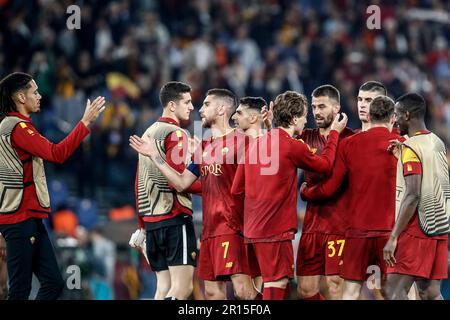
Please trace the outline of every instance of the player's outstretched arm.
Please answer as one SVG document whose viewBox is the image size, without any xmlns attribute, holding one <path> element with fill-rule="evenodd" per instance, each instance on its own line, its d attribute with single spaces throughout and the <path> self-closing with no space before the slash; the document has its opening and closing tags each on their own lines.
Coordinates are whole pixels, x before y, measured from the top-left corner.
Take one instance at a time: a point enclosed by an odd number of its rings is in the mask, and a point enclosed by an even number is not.
<svg viewBox="0 0 450 320">
<path fill-rule="evenodd" d="M 175 170 L 160 156 L 159 152 L 156 147 L 155 140 L 151 138 L 149 142 L 144 140 L 138 136 L 134 135 L 129 138 L 130 145 L 134 150 L 143 155 L 150 157 L 155 164 L 161 172 L 166 178 L 173 186 L 178 192 L 182 192 L 191 186 L 197 179 L 197 178 L 193 173 L 188 170 L 184 170 L 181 174 Z"/>
<path fill-rule="evenodd" d="M 82 119 L 66 138 L 56 144 L 51 142 L 39 133 L 32 123 L 22 123 L 14 128 L 12 135 L 12 141 L 15 146 L 18 147 L 34 156 L 41 158 L 44 160 L 60 164 L 64 163 L 82 142 L 85 137 L 90 133 L 87 127 L 94 122 L 105 108 L 105 97 L 97 97 L 92 103 L 88 99 L 86 106 L 86 110 Z"/>
<path fill-rule="evenodd" d="M 336 158 L 331 175 L 324 181 L 318 184 L 311 186 L 309 186 L 305 183 L 302 184 L 300 191 L 301 198 L 305 201 L 315 201 L 328 198 L 330 197 L 339 189 L 346 177 L 348 170 L 346 163 L 347 163 L 346 156 L 346 139 L 340 142 L 339 147 L 337 151 Z"/>
</svg>

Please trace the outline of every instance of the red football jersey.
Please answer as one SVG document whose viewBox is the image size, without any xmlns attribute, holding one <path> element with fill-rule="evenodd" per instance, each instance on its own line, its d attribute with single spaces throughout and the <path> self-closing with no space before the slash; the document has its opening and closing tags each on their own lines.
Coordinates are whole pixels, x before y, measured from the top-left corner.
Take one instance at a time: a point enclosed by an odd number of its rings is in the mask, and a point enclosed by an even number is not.
<svg viewBox="0 0 450 320">
<path fill-rule="evenodd" d="M 377 127 L 364 132 L 360 132 L 348 138 L 341 141 L 332 175 L 324 183 L 303 189 L 302 198 L 310 201 L 330 197 L 338 189 L 345 177 L 349 180 L 345 193 L 348 201 L 346 213 L 348 228 L 346 235 L 367 237 L 374 236 L 389 235 L 394 223 L 395 213 L 395 197 L 397 160 L 387 149 L 391 140 L 401 138 L 396 134 L 390 132 L 387 128 Z"/>
<path fill-rule="evenodd" d="M 240 164 L 233 185 L 233 194 L 245 194 L 244 209 L 244 236 L 249 239 L 267 239 L 276 237 L 281 239 L 280 235 L 292 233 L 297 231 L 297 167 L 321 173 L 327 173 L 332 169 L 338 140 L 338 134 L 335 130 L 330 133 L 327 146 L 321 156 L 315 155 L 304 141 L 294 139 L 284 130 L 277 128 L 253 141 L 246 152 L 246 159 L 245 164 Z"/>
<path fill-rule="evenodd" d="M 344 234 L 346 229 L 345 216 L 341 210 L 345 210 L 345 199 L 342 195 L 345 187 L 345 182 L 334 195 L 328 199 L 315 202 L 311 201 L 307 203 L 304 221 L 302 228 L 302 233 Z M 327 138 L 320 134 L 319 128 L 313 129 L 304 129 L 300 137 L 303 141 L 311 147 L 316 154 L 322 154 L 327 142 Z M 309 186 L 313 186 L 325 180 L 328 176 L 309 171 L 304 171 L 304 178 Z M 339 134 L 339 141 L 354 134 L 351 129 L 346 128 Z"/>
<path fill-rule="evenodd" d="M 238 165 L 238 160 L 243 158 L 247 136 L 237 130 L 234 130 L 221 137 L 211 138 L 202 142 L 202 148 L 196 151 L 194 158 L 194 162 L 187 168 L 192 172 L 199 177 L 202 185 L 202 198 L 203 226 L 201 240 L 221 235 L 234 234 L 239 233 L 242 229 L 242 207 L 243 197 L 232 196 L 231 191 L 232 185 Z"/>
</svg>

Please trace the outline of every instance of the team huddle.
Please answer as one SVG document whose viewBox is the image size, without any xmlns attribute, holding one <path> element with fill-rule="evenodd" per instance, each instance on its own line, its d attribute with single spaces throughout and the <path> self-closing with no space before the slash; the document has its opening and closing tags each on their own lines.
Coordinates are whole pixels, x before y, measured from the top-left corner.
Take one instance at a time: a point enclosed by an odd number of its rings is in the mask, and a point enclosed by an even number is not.
<svg viewBox="0 0 450 320">
<path fill-rule="evenodd" d="M 179 82 L 168 82 L 159 92 L 164 114 L 140 136 L 130 136 L 130 146 L 140 153 L 135 188 L 140 228 L 131 237 L 130 246 L 141 247 L 158 279 L 155 299 L 188 299 L 192 293 L 195 276 L 204 281 L 205 299 L 226 299 L 226 281 L 231 280 L 235 298 L 247 300 L 280 300 L 289 298 L 289 283 L 296 273 L 298 281 L 298 298 L 309 300 L 322 300 L 321 279 L 325 277 L 328 299 L 358 299 L 370 266 L 378 266 L 381 274 L 379 295 L 387 299 L 407 299 L 414 282 L 421 299 L 442 299 L 439 280 L 447 278 L 448 263 L 447 259 L 450 205 L 450 187 L 445 143 L 425 127 L 426 103 L 419 94 L 408 93 L 393 101 L 381 83 L 369 80 L 360 87 L 357 99 L 361 128 L 355 131 L 347 127 L 347 116 L 340 112 L 340 93 L 332 85 L 323 85 L 312 91 L 311 108 L 317 128 L 305 129 L 309 103 L 304 95 L 293 91 L 282 92 L 269 105 L 262 97 L 244 97 L 239 99 L 228 89 L 212 89 L 208 91 L 199 111 L 203 127 L 209 133 L 200 140 L 191 138 L 181 127 L 189 121 L 193 109 L 189 85 Z M 299 193 L 307 204 L 295 266 L 293 242 L 298 226 L 297 207 L 298 169 L 304 170 L 304 180 Z M 198 251 L 193 223 L 191 194 L 202 195 L 202 232 Z"/>
</svg>

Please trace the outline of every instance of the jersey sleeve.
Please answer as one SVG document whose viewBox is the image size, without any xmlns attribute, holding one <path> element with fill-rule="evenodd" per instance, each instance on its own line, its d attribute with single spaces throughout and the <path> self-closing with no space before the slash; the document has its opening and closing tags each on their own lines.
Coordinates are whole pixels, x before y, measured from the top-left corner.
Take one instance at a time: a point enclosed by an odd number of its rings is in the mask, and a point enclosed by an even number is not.
<svg viewBox="0 0 450 320">
<path fill-rule="evenodd" d="M 341 141 L 337 154 L 335 164 L 333 168 L 332 174 L 326 180 L 319 184 L 302 189 L 301 195 L 302 199 L 308 201 L 312 201 L 329 198 L 338 190 L 340 186 L 343 182 L 347 173 L 347 167 L 345 157 L 345 141 Z"/>
<path fill-rule="evenodd" d="M 233 181 L 231 191 L 232 195 L 240 195 L 245 194 L 245 164 L 238 164 L 236 172 Z"/>
<path fill-rule="evenodd" d="M 405 146 L 402 151 L 402 159 L 401 159 L 403 167 L 403 175 L 406 176 L 414 174 L 422 175 L 422 165 L 420 160 L 415 152 L 410 148 Z"/>
<path fill-rule="evenodd" d="M 175 169 L 179 173 L 184 172 L 187 154 L 188 143 L 186 134 L 180 129 L 174 131 L 165 138 L 164 144 L 166 152 L 166 161 L 171 168 Z"/>
<path fill-rule="evenodd" d="M 339 135 L 337 131 L 333 130 L 329 133 L 327 144 L 324 149 L 321 155 L 316 155 L 307 144 L 302 141 L 304 140 L 292 140 L 290 147 L 290 155 L 293 162 L 296 167 L 309 171 L 320 173 L 326 173 L 330 172 L 332 168 L 334 163 Z"/>
<path fill-rule="evenodd" d="M 202 185 L 200 180 L 198 178 L 192 185 L 185 190 L 185 192 L 192 193 L 192 194 L 201 195 L 202 191 Z"/>
<path fill-rule="evenodd" d="M 67 137 L 57 144 L 51 142 L 41 135 L 31 123 L 27 122 L 19 122 L 13 130 L 12 135 L 12 144 L 17 147 L 32 155 L 43 159 L 44 160 L 60 164 L 65 162 L 73 153 L 83 140 L 89 133 L 89 129 L 80 121 Z"/>
<path fill-rule="evenodd" d="M 188 141 L 186 133 L 180 129 L 173 132 L 166 137 L 165 141 L 166 157 L 166 161 L 171 168 L 175 169 L 178 173 L 182 173 L 186 168 L 186 158 L 188 155 Z M 199 180 L 197 180 L 189 187 L 185 191 L 185 192 L 197 194 L 201 194 L 201 184 Z M 172 185 L 169 182 L 169 186 L 174 189 Z M 198 177 L 200 175 L 195 175 Z"/>
</svg>

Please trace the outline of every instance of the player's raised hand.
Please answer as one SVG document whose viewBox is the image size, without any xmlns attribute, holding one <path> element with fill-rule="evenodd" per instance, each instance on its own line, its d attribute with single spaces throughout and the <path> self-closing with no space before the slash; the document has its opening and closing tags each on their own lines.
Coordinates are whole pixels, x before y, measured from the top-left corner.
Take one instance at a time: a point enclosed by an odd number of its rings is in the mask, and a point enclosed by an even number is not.
<svg viewBox="0 0 450 320">
<path fill-rule="evenodd" d="M 130 146 L 136 151 L 144 156 L 153 157 L 159 154 L 157 149 L 156 147 L 155 140 L 151 138 L 150 141 L 145 141 L 137 135 L 132 135 L 134 136 L 130 136 L 129 141 Z"/>
<path fill-rule="evenodd" d="M 390 237 L 383 250 L 383 257 L 388 267 L 392 267 L 396 262 L 394 255 L 397 244 L 397 238 Z"/>
<path fill-rule="evenodd" d="M 335 130 L 339 132 L 340 133 L 343 131 L 347 124 L 348 118 L 346 114 L 344 113 L 339 114 L 339 112 L 335 117 L 333 121 L 331 126 L 331 130 Z M 342 120 L 339 120 L 340 116 L 341 114 L 342 116 Z"/>
<path fill-rule="evenodd" d="M 387 149 L 390 152 L 398 159 L 399 158 L 401 153 L 402 147 L 403 144 L 399 141 L 397 140 L 390 140 L 390 144 Z"/>
<path fill-rule="evenodd" d="M 87 127 L 91 125 L 105 109 L 105 98 L 101 96 L 99 96 L 91 103 L 89 99 L 87 101 L 86 105 L 85 112 L 81 120 Z"/>
<path fill-rule="evenodd" d="M 273 117 L 273 101 L 270 101 L 269 108 L 268 110 L 267 107 L 268 106 L 263 106 L 262 110 L 261 108 L 261 112 L 262 118 L 265 126 L 269 131 L 272 127 Z"/>
</svg>

